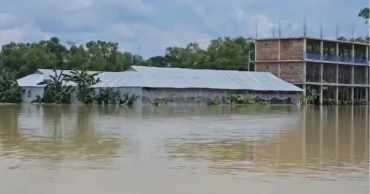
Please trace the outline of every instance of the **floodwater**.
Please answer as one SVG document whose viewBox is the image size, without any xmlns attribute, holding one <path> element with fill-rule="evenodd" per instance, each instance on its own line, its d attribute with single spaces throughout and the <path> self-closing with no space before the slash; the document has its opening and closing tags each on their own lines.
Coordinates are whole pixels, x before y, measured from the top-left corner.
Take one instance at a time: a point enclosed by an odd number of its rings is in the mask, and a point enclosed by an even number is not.
<svg viewBox="0 0 370 194">
<path fill-rule="evenodd" d="M 355 193 L 364 194 L 369 192 L 369 106 L 295 107 L 202 107 L 148 107 L 133 110 L 128 108 L 43 105 L 1 105 L 0 110 L 0 194 L 11 194 L 83 194 L 123 194 L 242 194 L 249 193 L 268 194 L 272 193 L 281 194 L 326 194 L 330 193 L 341 194 Z"/>
</svg>

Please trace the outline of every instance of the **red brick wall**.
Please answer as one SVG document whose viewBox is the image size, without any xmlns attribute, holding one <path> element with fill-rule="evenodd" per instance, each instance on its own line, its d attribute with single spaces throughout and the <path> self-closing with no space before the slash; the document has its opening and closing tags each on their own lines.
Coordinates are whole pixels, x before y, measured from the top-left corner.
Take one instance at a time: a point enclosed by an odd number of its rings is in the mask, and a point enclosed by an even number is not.
<svg viewBox="0 0 370 194">
<path fill-rule="evenodd" d="M 289 82 L 294 83 L 303 83 L 304 81 L 304 68 L 303 63 L 295 62 L 287 62 L 283 63 L 280 63 L 280 77 L 279 74 L 279 63 L 257 63 L 256 66 L 256 71 L 261 72 L 269 72 L 282 79 Z"/>
<path fill-rule="evenodd" d="M 280 43 L 280 60 L 302 60 L 303 58 L 303 39 L 282 39 Z"/>
<path fill-rule="evenodd" d="M 278 63 L 258 63 L 256 66 L 257 71 L 260 72 L 269 72 L 273 74 L 278 77 Z"/>
<path fill-rule="evenodd" d="M 304 67 L 303 63 L 281 63 L 280 66 L 280 78 L 286 81 L 293 83 L 303 83 L 304 81 Z"/>
<path fill-rule="evenodd" d="M 280 40 L 280 60 L 302 60 L 303 58 L 303 39 L 284 39 Z M 279 60 L 279 40 L 258 40 L 256 44 L 256 56 L 257 61 L 270 61 Z"/>
<path fill-rule="evenodd" d="M 278 40 L 260 40 L 256 42 L 256 56 L 257 61 L 269 61 L 278 60 L 278 56 L 279 42 Z"/>
</svg>

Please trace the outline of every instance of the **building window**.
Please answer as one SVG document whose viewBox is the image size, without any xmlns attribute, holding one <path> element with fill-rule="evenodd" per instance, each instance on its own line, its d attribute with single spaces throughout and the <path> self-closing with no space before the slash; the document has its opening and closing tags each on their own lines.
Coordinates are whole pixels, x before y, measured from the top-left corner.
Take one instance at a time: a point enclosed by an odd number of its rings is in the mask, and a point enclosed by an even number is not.
<svg viewBox="0 0 370 194">
<path fill-rule="evenodd" d="M 28 98 L 30 98 L 32 94 L 30 89 L 29 91 L 28 89 L 28 95 L 27 93 Z"/>
</svg>

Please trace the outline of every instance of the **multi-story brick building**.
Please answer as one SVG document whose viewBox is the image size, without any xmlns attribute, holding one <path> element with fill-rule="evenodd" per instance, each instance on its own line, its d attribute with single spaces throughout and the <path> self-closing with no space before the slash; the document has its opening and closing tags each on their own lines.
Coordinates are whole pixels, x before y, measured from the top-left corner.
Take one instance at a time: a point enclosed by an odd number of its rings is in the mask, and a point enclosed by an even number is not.
<svg viewBox="0 0 370 194">
<path fill-rule="evenodd" d="M 355 42 L 334 40 L 306 37 L 297 37 L 293 38 L 275 38 L 257 39 L 255 46 L 256 53 L 254 62 L 256 71 L 267 71 L 306 90 L 316 90 L 318 94 L 317 103 L 324 104 L 363 104 L 369 102 L 369 54 L 369 44 Z"/>
</svg>

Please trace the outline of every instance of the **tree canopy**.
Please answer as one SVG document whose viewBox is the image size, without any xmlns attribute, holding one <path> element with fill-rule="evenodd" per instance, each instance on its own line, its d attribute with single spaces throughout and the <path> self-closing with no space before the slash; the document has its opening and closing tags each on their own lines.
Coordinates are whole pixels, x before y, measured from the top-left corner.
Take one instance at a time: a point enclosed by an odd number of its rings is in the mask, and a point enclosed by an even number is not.
<svg viewBox="0 0 370 194">
<path fill-rule="evenodd" d="M 359 12 L 358 16 L 364 19 L 365 19 L 365 23 L 367 24 L 369 19 L 369 7 L 364 7 L 366 8 L 361 9 Z"/>
<path fill-rule="evenodd" d="M 126 69 L 132 65 L 139 65 L 193 68 L 230 69 L 247 70 L 249 60 L 249 56 L 254 57 L 254 43 L 252 38 L 246 38 L 240 37 L 232 38 L 228 37 L 224 38 L 218 38 L 211 41 L 208 47 L 204 49 L 200 47 L 198 43 L 190 43 L 184 47 L 179 47 L 175 46 L 166 48 L 165 56 L 154 56 L 145 60 L 142 56 L 128 52 L 123 52 L 118 49 L 119 43 L 102 41 L 92 41 L 79 45 L 69 42 L 63 44 L 56 36 L 50 39 L 32 43 L 18 43 L 12 42 L 3 46 L 0 55 L 0 68 L 6 68 L 15 73 L 17 78 L 30 74 L 41 68 L 50 69 L 81 69 L 101 71 L 121 71 Z"/>
</svg>

